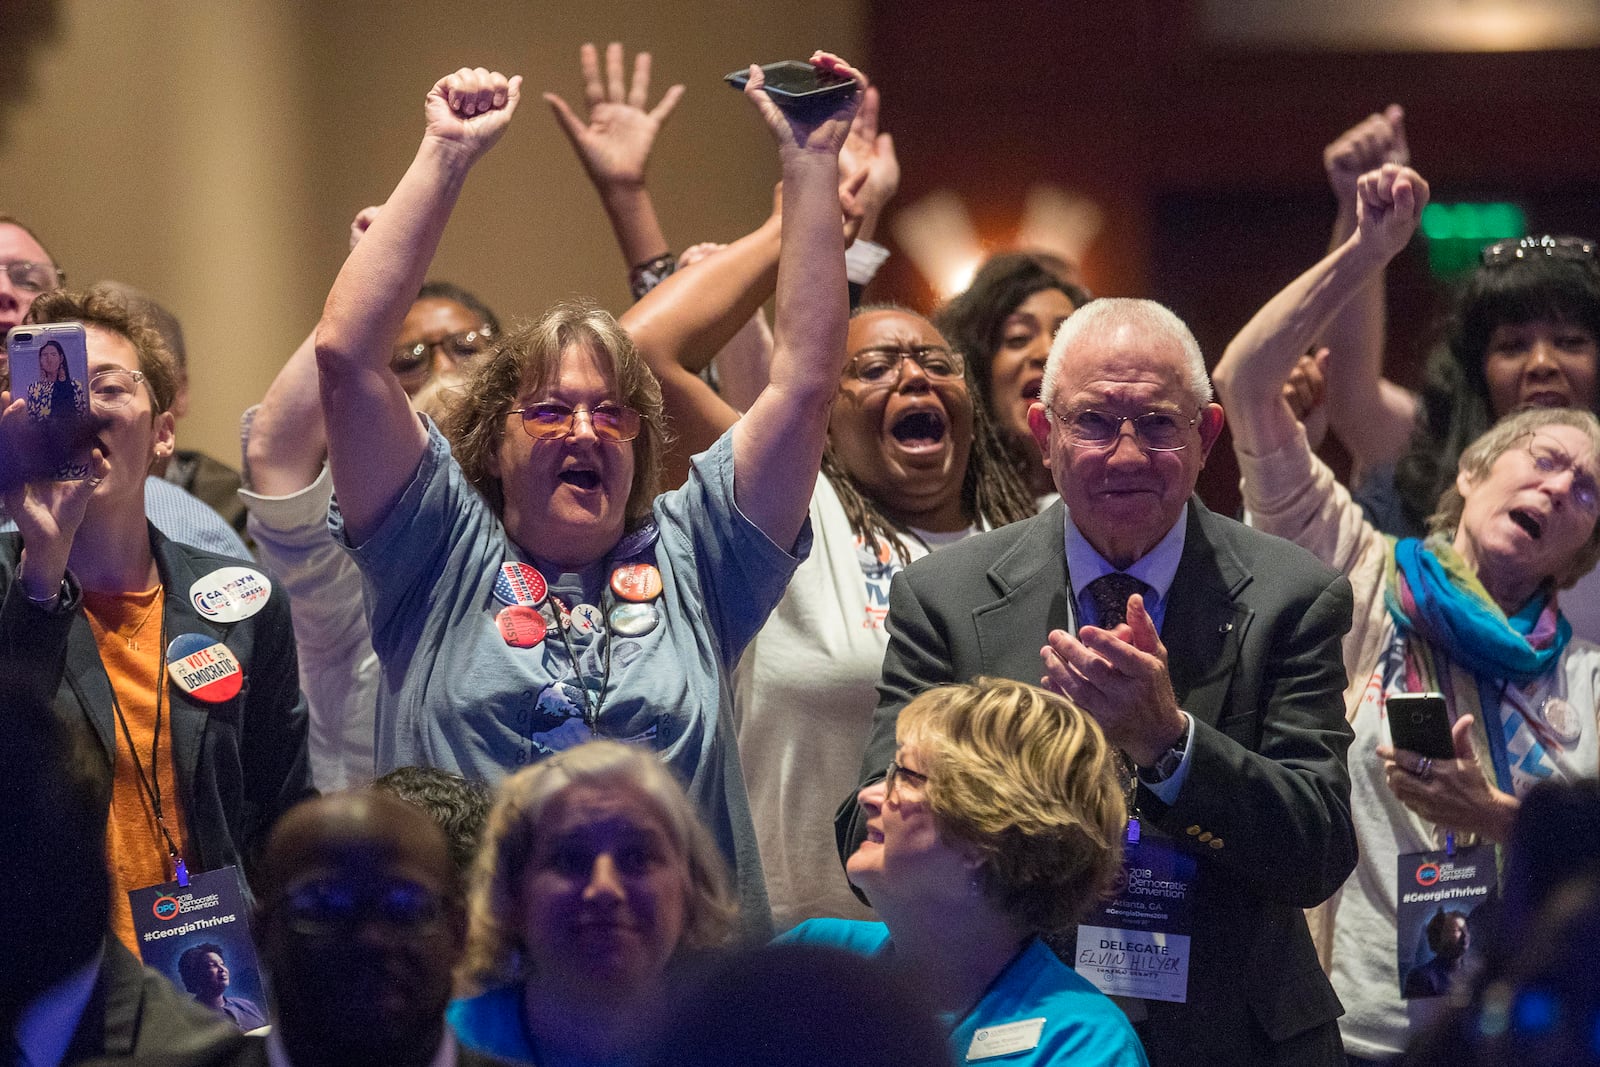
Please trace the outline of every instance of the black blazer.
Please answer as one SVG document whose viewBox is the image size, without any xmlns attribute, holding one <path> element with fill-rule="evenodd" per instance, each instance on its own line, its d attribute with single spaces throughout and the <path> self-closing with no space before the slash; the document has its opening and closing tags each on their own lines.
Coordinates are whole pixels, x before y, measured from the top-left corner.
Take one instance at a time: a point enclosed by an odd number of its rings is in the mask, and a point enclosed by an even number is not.
<svg viewBox="0 0 1600 1067">
<path fill-rule="evenodd" d="M 1199 872 L 1187 1004 L 1148 1003 L 1150 1019 L 1139 1027 L 1152 1063 L 1340 1062 L 1333 1022 L 1343 1010 L 1319 966 L 1301 910 L 1327 899 L 1356 865 L 1346 753 L 1353 736 L 1344 718 L 1341 640 L 1352 624 L 1352 592 L 1346 579 L 1294 545 L 1213 514 L 1192 497 L 1183 553 L 1168 599 L 1162 634 L 1177 702 L 1196 722 L 1187 781 L 1170 808 L 1141 785 L 1136 801 L 1146 821 L 1198 856 Z M 1037 517 L 962 541 L 910 565 L 892 582 L 888 647 L 862 780 L 880 778 L 895 749 L 894 724 L 900 708 L 925 688 L 986 675 L 1038 683 L 1043 672 L 1039 651 L 1050 629 L 1072 629 L 1075 617 L 1064 552 L 1064 508 L 1058 503 Z M 865 832 L 852 798 L 839 810 L 840 849 L 847 854 Z"/>
<path fill-rule="evenodd" d="M 211 704 L 195 700 L 169 681 L 162 737 L 170 739 L 186 829 L 186 859 L 191 870 L 200 871 L 248 862 L 281 812 L 312 793 L 306 752 L 307 710 L 299 689 L 296 651 L 286 596 L 276 589 L 257 615 L 234 623 L 216 623 L 201 616 L 188 598 L 192 583 L 218 568 L 248 563 L 170 541 L 150 526 L 151 545 L 165 590 L 164 605 L 169 640 L 193 632 L 224 642 L 241 663 L 246 677 L 241 692 L 227 702 Z M 75 589 L 65 611 L 44 612 L 28 600 L 14 579 L 21 547 L 19 534 L 0 535 L 0 674 L 8 685 L 27 687 L 29 696 L 75 727 L 86 723 L 99 746 L 85 746 L 88 764 L 74 770 L 97 779 L 108 798 L 116 745 L 123 744 L 113 714 L 110 684 Z"/>
</svg>

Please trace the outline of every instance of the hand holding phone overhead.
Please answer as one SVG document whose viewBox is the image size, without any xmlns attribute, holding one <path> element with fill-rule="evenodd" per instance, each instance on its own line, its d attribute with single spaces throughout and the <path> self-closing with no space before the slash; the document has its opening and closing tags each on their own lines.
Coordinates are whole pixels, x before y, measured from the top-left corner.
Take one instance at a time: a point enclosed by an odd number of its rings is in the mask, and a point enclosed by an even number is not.
<svg viewBox="0 0 1600 1067">
<path fill-rule="evenodd" d="M 753 65 L 746 71 L 728 75 L 726 79 L 756 104 L 778 141 L 780 150 L 794 147 L 836 155 L 843 144 L 867 83 L 867 77 L 834 54 L 818 51 L 807 64 L 790 61 L 760 67 Z M 769 84 L 766 73 L 771 69 L 782 84 Z"/>
</svg>

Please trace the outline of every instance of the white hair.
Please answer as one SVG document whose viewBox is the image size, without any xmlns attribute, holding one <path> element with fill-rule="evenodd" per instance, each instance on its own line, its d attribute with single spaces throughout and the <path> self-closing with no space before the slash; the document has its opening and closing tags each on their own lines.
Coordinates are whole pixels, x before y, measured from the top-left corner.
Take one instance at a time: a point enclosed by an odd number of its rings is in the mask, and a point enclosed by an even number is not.
<svg viewBox="0 0 1600 1067">
<path fill-rule="evenodd" d="M 1044 371 L 1040 397 L 1045 406 L 1052 410 L 1065 351 L 1083 335 L 1092 331 L 1109 335 L 1122 326 L 1131 326 L 1143 331 L 1156 341 L 1172 340 L 1182 348 L 1185 358 L 1185 385 L 1202 409 L 1213 400 L 1213 391 L 1199 344 L 1187 326 L 1169 309 L 1156 301 L 1130 298 L 1096 298 L 1077 310 L 1062 324 L 1053 342 Z"/>
</svg>

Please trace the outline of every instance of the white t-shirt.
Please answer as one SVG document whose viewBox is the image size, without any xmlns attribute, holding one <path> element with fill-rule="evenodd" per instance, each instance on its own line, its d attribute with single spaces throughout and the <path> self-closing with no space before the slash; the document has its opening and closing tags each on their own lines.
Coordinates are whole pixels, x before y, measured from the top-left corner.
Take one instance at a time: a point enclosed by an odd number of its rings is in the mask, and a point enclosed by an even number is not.
<svg viewBox="0 0 1600 1067">
<path fill-rule="evenodd" d="M 776 930 L 780 932 L 809 917 L 872 918 L 874 914 L 852 894 L 836 849 L 832 820 L 839 805 L 857 787 L 888 636 L 884 626 L 891 580 L 904 564 L 889 545 L 865 547 L 853 532 L 831 482 L 820 476 L 809 507 L 814 540 L 810 557 L 798 567 L 782 600 L 743 654 L 734 675 L 734 722 Z M 978 531 L 974 527 L 952 533 L 917 532 L 904 538 L 911 560 Z"/>
</svg>

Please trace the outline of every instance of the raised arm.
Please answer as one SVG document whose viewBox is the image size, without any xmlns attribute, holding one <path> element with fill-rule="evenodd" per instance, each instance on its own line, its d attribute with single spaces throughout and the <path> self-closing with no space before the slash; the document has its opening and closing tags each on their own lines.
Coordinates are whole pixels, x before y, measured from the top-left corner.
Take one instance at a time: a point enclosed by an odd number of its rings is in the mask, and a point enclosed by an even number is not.
<svg viewBox="0 0 1600 1067">
<path fill-rule="evenodd" d="M 780 222 L 776 214 L 756 230 L 689 269 L 672 274 L 621 316 L 621 323 L 661 383 L 664 401 L 677 438 L 664 460 L 664 485 L 679 485 L 687 475 L 689 457 L 706 449 L 740 417 L 740 411 L 716 392 L 698 373 L 743 327 L 773 293 L 778 274 Z"/>
<path fill-rule="evenodd" d="M 1415 394 L 1382 377 L 1386 334 L 1386 302 L 1383 271 L 1378 272 L 1333 316 L 1319 338 L 1331 351 L 1327 382 L 1327 414 L 1329 422 L 1356 462 L 1351 483 L 1357 484 L 1368 469 L 1397 459 L 1405 450 L 1417 413 Z M 1405 166 L 1410 162 L 1402 108 L 1396 104 L 1362 121 L 1336 138 L 1324 151 L 1324 165 L 1339 207 L 1329 251 L 1339 248 L 1357 228 L 1357 182 L 1360 176 L 1387 163 Z"/>
<path fill-rule="evenodd" d="M 518 102 L 521 78 L 465 68 L 436 82 L 425 101 L 426 130 L 415 159 L 372 226 L 344 264 L 328 298 L 316 335 L 316 356 L 334 485 L 350 539 L 359 544 L 377 527 L 412 478 L 426 447 L 427 436 L 390 364 L 392 346 L 436 250 L 444 228 L 471 167 L 500 138 Z"/>
<path fill-rule="evenodd" d="M 1410 239 L 1428 197 L 1428 186 L 1415 171 L 1389 163 L 1357 180 L 1358 224 L 1352 236 L 1271 299 L 1230 343 L 1212 377 L 1226 409 L 1236 448 L 1255 455 L 1267 454 L 1292 442 L 1297 431 L 1295 417 L 1282 389 L 1298 359 L 1333 316 L 1363 286 L 1369 283 Z"/>
<path fill-rule="evenodd" d="M 752 66 L 746 92 L 767 122 L 778 142 L 783 177 L 782 254 L 778 270 L 771 381 L 734 429 L 735 499 L 741 511 L 776 543 L 787 548 L 793 544 L 805 521 L 826 440 L 828 418 L 847 354 L 848 292 L 844 260 L 845 239 L 839 220 L 839 153 L 860 100 L 859 91 L 843 97 L 825 117 L 782 112 L 765 93 L 760 68 Z M 818 52 L 811 62 L 864 83 L 854 70 L 833 55 Z"/>
<path fill-rule="evenodd" d="M 648 51 L 636 54 L 631 88 L 625 84 L 623 46 L 614 41 L 607 46 L 605 79 L 601 75 L 596 47 L 586 42 L 580 49 L 580 67 L 584 83 L 587 119 L 580 118 L 557 93 L 543 94 L 600 197 L 626 264 L 632 269 L 667 255 L 671 250 L 661 229 L 644 177 L 654 141 L 685 91 L 682 84 L 671 85 L 654 108 L 647 110 L 652 60 Z"/>
<path fill-rule="evenodd" d="M 252 418 L 243 463 L 248 480 L 247 489 L 265 496 L 287 496 L 308 487 L 317 479 L 327 455 L 327 437 L 319 390 L 315 348 L 316 332 L 314 327 L 274 378 Z M 374 205 L 363 209 L 350 224 L 350 246 L 352 251 L 380 210 Z"/>
</svg>

